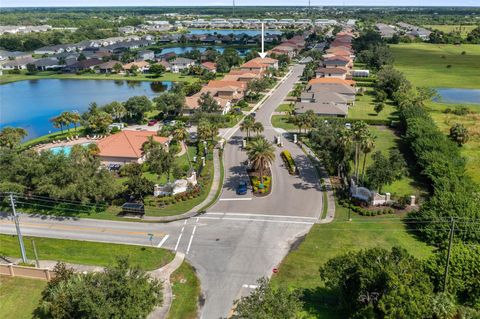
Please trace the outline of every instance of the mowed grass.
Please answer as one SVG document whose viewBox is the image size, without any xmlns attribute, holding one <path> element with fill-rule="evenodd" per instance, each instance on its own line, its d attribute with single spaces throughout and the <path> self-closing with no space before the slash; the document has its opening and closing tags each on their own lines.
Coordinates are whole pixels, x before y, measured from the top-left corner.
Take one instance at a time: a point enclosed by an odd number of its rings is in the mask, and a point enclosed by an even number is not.
<svg viewBox="0 0 480 319">
<path fill-rule="evenodd" d="M 394 120 L 398 117 L 395 114 L 396 110 L 392 103 L 388 102 L 384 103 L 384 108 L 381 112 L 377 114 L 374 109 L 375 104 L 374 97 L 374 93 L 373 89 L 367 89 L 364 95 L 357 94 L 356 97 L 355 105 L 349 108 L 348 113 L 348 118 L 355 119 L 366 119 L 389 120 Z"/>
<path fill-rule="evenodd" d="M 394 64 L 396 68 L 403 72 L 412 83 L 417 86 L 430 87 L 480 88 L 480 46 L 467 44 L 458 45 L 448 44 L 411 43 L 409 44 L 399 44 L 390 46 L 395 58 Z M 464 55 L 460 54 L 465 51 Z M 448 69 L 447 65 L 451 65 Z"/>
<path fill-rule="evenodd" d="M 480 183 L 480 112 L 480 106 L 471 106 L 469 107 L 472 113 L 460 116 L 453 114 L 449 114 L 442 112 L 447 108 L 454 109 L 460 107 L 456 105 L 431 102 L 428 105 L 430 112 L 430 114 L 435 121 L 437 125 L 447 136 L 451 127 L 457 123 L 463 124 L 469 130 L 469 141 L 460 148 L 462 154 L 466 159 L 466 172 L 478 183 Z"/>
<path fill-rule="evenodd" d="M 168 316 L 168 319 L 193 319 L 197 318 L 198 306 L 199 298 L 201 290 L 200 287 L 200 282 L 196 275 L 195 270 L 192 266 L 185 262 L 183 262 L 181 266 L 171 275 L 172 290 L 174 297 Z"/>
<path fill-rule="evenodd" d="M 271 118 L 271 122 L 274 127 L 281 128 L 287 130 L 298 130 L 298 127 L 292 123 L 289 122 L 289 116 L 285 115 L 273 115 Z"/>
<path fill-rule="evenodd" d="M 366 162 L 366 168 L 373 163 L 372 156 L 376 151 L 381 151 L 383 155 L 388 156 L 390 149 L 399 149 L 403 152 L 404 156 L 408 153 L 406 146 L 402 144 L 402 141 L 400 137 L 396 135 L 394 131 L 384 126 L 370 126 L 370 131 L 376 136 L 375 149 L 367 155 Z M 425 186 L 420 183 L 419 180 L 418 173 L 409 164 L 409 175 L 405 176 L 401 179 L 389 185 L 385 185 L 382 189 L 382 193 L 388 192 L 395 196 L 406 196 L 415 195 L 417 198 L 426 196 L 426 191 Z M 363 154 L 362 156 L 360 165 L 360 173 L 363 163 Z"/>
<path fill-rule="evenodd" d="M 34 260 L 34 254 L 31 240 L 34 239 L 38 254 L 39 260 L 51 260 L 79 264 L 101 266 L 108 266 L 114 264 L 117 256 L 129 256 L 132 263 L 146 270 L 151 270 L 159 268 L 170 262 L 173 258 L 173 254 L 168 250 L 150 247 L 116 244 L 99 243 L 93 242 L 34 237 L 24 236 L 24 241 L 28 260 Z M 17 236 L 0 234 L 0 255 L 16 258 L 21 257 Z"/>
<path fill-rule="evenodd" d="M 46 285 L 46 281 L 15 277 L 0 276 L 0 319 L 9 319 L 13 318 L 18 319 L 30 319 L 34 317 L 34 310 L 38 307 L 42 292 Z"/>
<path fill-rule="evenodd" d="M 459 32 L 462 37 L 465 38 L 468 34 L 469 33 L 478 26 L 476 25 L 426 25 L 423 27 L 425 27 L 432 30 L 437 30 L 448 33 L 455 32 Z"/>
<path fill-rule="evenodd" d="M 346 318 L 334 312 L 334 306 L 323 303 L 328 296 L 324 289 L 324 284 L 319 275 L 319 267 L 324 264 L 330 259 L 348 252 L 377 247 L 388 249 L 394 246 L 400 246 L 419 259 L 427 258 L 432 253 L 432 248 L 419 240 L 407 231 L 406 227 L 399 216 L 391 216 L 363 217 L 352 213 L 352 221 L 348 223 L 348 209 L 337 205 L 335 219 L 331 224 L 314 225 L 303 241 L 287 255 L 280 265 L 278 274 L 274 275 L 272 280 L 275 286 L 286 287 L 290 289 L 300 288 L 304 293 L 305 311 L 306 318 Z"/>
</svg>

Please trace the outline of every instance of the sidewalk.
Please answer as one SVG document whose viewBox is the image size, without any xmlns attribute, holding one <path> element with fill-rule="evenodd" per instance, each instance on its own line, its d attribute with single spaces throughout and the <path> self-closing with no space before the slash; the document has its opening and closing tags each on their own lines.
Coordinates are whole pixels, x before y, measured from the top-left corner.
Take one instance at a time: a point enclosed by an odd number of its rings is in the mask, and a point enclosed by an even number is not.
<svg viewBox="0 0 480 319">
<path fill-rule="evenodd" d="M 302 143 L 300 147 L 305 151 L 305 153 L 313 158 L 318 162 L 320 169 L 320 173 L 323 183 L 321 183 L 325 186 L 327 193 L 327 213 L 325 218 L 319 219 L 316 223 L 322 224 L 329 223 L 333 221 L 335 216 L 335 202 L 333 190 L 329 176 L 322 164 L 320 160 L 316 155 L 309 147 Z"/>
<path fill-rule="evenodd" d="M 156 308 L 148 315 L 147 319 L 151 319 L 166 318 L 169 312 L 173 299 L 172 286 L 171 288 L 170 278 L 171 274 L 180 267 L 183 262 L 185 256 L 183 253 L 177 252 L 173 261 L 163 267 L 150 272 L 149 273 L 150 276 L 162 282 L 163 286 L 163 298 L 162 305 Z"/>
</svg>

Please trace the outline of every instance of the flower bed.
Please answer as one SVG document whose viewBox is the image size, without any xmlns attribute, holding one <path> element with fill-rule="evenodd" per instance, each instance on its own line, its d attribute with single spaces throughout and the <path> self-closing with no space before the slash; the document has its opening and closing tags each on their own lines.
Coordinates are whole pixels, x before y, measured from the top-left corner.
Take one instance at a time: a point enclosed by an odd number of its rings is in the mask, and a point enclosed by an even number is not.
<svg viewBox="0 0 480 319">
<path fill-rule="evenodd" d="M 339 199 L 339 204 L 346 208 L 350 207 L 353 212 L 357 213 L 362 216 L 375 216 L 379 215 L 392 214 L 396 213 L 396 210 L 394 208 L 386 206 L 382 206 L 372 207 L 374 209 L 371 209 L 355 205 L 356 204 L 349 204 L 348 200 L 343 199 Z"/>
<path fill-rule="evenodd" d="M 287 150 L 285 150 L 281 152 L 281 156 L 290 174 L 293 175 L 296 173 L 296 168 L 295 163 L 290 152 Z"/>
</svg>

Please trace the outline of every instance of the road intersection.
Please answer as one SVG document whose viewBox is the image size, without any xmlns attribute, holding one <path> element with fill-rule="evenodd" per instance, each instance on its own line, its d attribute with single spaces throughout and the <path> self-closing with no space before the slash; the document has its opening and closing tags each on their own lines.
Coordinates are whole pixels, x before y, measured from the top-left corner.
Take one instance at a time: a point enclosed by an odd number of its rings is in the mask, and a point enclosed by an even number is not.
<svg viewBox="0 0 480 319">
<path fill-rule="evenodd" d="M 202 285 L 203 299 L 200 316 L 205 319 L 225 317 L 229 314 L 235 299 L 247 294 L 253 289 L 258 278 L 272 275 L 272 269 L 278 266 L 293 244 L 308 232 L 312 225 L 318 221 L 322 207 L 322 199 L 321 186 L 315 169 L 301 149 L 283 136 L 284 146 L 276 149 L 276 159 L 272 167 L 273 186 L 271 194 L 263 198 L 255 197 L 250 194 L 241 197 L 234 192 L 239 180 L 248 178 L 242 162 L 247 158 L 242 148 L 243 133 L 234 129 L 229 132 L 231 137 L 226 143 L 224 151 L 225 180 L 219 200 L 204 214 L 187 219 L 168 223 L 147 223 L 86 219 L 20 215 L 23 235 L 138 245 L 150 245 L 184 253 L 189 261 L 197 270 Z M 296 64 L 292 71 L 270 95 L 256 112 L 256 119 L 265 126 L 264 136 L 271 141 L 282 132 L 271 126 L 270 119 L 271 115 L 296 83 L 304 67 Z M 289 175 L 279 155 L 282 149 L 289 149 L 301 173 L 297 176 Z M 0 233 L 15 234 L 14 224 L 7 215 L 0 215 Z M 154 234 L 153 239 L 149 240 L 149 233 Z"/>
</svg>

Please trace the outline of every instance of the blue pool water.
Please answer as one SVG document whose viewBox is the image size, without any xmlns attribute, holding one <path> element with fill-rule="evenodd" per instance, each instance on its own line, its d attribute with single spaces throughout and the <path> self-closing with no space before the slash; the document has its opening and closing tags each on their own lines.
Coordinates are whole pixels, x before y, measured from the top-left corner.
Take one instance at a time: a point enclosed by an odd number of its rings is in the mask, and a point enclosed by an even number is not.
<svg viewBox="0 0 480 319">
<path fill-rule="evenodd" d="M 172 82 L 145 82 L 102 80 L 40 79 L 15 82 L 0 85 L 0 129 L 6 126 L 22 127 L 28 131 L 27 140 L 59 130 L 54 128 L 49 120 L 64 111 L 77 111 L 83 114 L 88 108 L 90 103 L 95 102 L 100 106 L 115 101 L 124 101 L 133 96 L 144 95 L 152 97 L 163 91 L 170 90 Z"/>
<path fill-rule="evenodd" d="M 50 148 L 49 151 L 56 155 L 63 152 L 64 154 L 68 156 L 71 152 L 71 150 L 73 146 L 69 145 L 67 146 L 59 146 Z M 82 146 L 86 146 L 92 143 L 83 143 Z"/>
<path fill-rule="evenodd" d="M 435 88 L 440 98 L 433 99 L 436 101 L 447 103 L 452 103 L 467 104 L 471 103 L 476 104 L 480 104 L 480 89 L 470 89 L 448 88 Z"/>
</svg>

